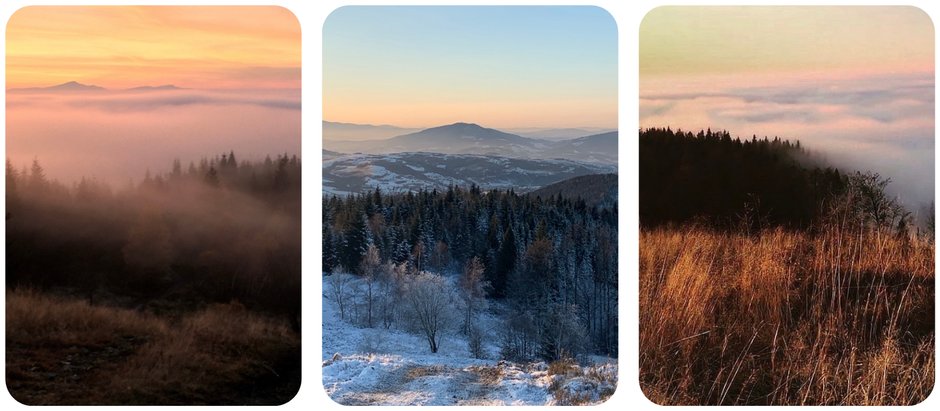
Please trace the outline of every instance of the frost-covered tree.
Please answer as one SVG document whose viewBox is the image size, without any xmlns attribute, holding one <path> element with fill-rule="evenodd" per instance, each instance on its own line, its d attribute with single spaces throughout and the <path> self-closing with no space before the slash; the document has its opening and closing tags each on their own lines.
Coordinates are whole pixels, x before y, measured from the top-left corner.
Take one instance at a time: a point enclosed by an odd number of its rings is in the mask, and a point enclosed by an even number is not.
<svg viewBox="0 0 940 411">
<path fill-rule="evenodd" d="M 346 310 L 347 303 L 351 278 L 348 274 L 344 272 L 346 270 L 341 266 L 335 266 L 327 281 L 328 287 L 328 293 L 340 310 L 341 318 L 345 320 Z"/>
<path fill-rule="evenodd" d="M 375 297 L 375 284 L 381 274 L 382 265 L 377 247 L 373 244 L 370 244 L 360 264 L 360 272 L 366 283 L 366 325 L 371 328 L 373 325 L 373 320 Z"/>
<path fill-rule="evenodd" d="M 488 282 L 484 280 L 484 269 L 483 265 L 478 257 L 474 257 L 468 261 L 459 280 L 459 285 L 461 296 L 465 310 L 463 328 L 463 332 L 469 336 L 471 332 L 474 314 L 478 308 L 484 301 L 486 290 L 489 286 Z"/>
<path fill-rule="evenodd" d="M 454 301 L 453 295 L 444 278 L 439 275 L 426 272 L 422 272 L 409 278 L 405 286 L 405 303 L 409 317 L 413 324 L 425 337 L 432 353 L 438 352 L 442 335 L 450 326 L 453 320 L 453 313 L 452 308 Z"/>
</svg>

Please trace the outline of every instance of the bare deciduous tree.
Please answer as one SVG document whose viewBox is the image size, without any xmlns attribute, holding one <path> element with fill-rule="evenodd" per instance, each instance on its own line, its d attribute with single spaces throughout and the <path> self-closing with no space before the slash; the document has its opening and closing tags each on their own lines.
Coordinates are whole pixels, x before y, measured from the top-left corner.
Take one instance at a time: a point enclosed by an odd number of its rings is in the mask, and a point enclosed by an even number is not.
<svg viewBox="0 0 940 411">
<path fill-rule="evenodd" d="M 425 272 L 421 273 L 408 279 L 405 289 L 405 302 L 411 319 L 418 330 L 425 335 L 432 353 L 437 353 L 442 333 L 448 328 L 452 320 L 452 314 L 451 307 L 453 303 L 453 296 L 444 280 L 441 276 Z"/>
<path fill-rule="evenodd" d="M 363 257 L 360 266 L 360 272 L 364 279 L 367 287 L 366 293 L 366 302 L 367 308 L 366 317 L 366 323 L 369 328 L 373 327 L 373 311 L 375 297 L 374 294 L 374 286 L 382 266 L 378 249 L 374 244 L 370 244 Z"/>
<path fill-rule="evenodd" d="M 468 261 L 460 278 L 459 285 L 464 305 L 465 311 L 463 327 L 463 332 L 469 336 L 473 320 L 473 316 L 477 306 L 484 302 L 485 293 L 489 287 L 489 282 L 484 280 L 484 267 L 478 257 L 474 257 Z"/>
<path fill-rule="evenodd" d="M 344 272 L 345 270 L 341 265 L 337 265 L 333 270 L 328 280 L 329 288 L 329 293 L 331 297 L 335 302 L 340 310 L 341 319 L 345 320 L 346 306 L 348 295 L 348 289 L 351 278 L 349 275 Z"/>
</svg>

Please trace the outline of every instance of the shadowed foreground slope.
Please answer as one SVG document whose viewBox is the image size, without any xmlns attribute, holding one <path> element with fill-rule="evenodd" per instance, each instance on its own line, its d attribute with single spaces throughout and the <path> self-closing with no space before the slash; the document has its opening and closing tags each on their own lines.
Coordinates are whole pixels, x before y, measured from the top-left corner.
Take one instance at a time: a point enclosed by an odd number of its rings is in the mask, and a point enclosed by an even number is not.
<svg viewBox="0 0 940 411">
<path fill-rule="evenodd" d="M 6 313 L 7 331 L 6 383 L 12 397 L 25 404 L 85 404 L 108 405 L 153 404 L 214 404 L 279 405 L 293 398 L 300 386 L 300 340 L 285 321 L 256 314 L 237 303 L 213 305 L 174 321 L 133 310 L 101 306 L 89 306 L 86 301 L 21 290 L 7 293 Z"/>
</svg>

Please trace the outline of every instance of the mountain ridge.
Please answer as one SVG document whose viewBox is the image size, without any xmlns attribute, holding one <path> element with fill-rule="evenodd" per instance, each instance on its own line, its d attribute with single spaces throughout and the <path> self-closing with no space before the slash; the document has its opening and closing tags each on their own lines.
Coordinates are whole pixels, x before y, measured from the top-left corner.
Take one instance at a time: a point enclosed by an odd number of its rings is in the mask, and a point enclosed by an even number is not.
<svg viewBox="0 0 940 411">
<path fill-rule="evenodd" d="M 434 127 L 385 139 L 365 139 L 353 141 L 324 140 L 324 148 L 332 151 L 350 153 L 383 154 L 414 152 L 429 152 L 445 154 L 462 154 L 495 155 L 523 159 L 548 159 L 559 158 L 605 164 L 617 164 L 617 131 L 591 135 L 556 141 L 529 138 L 492 128 L 488 128 L 475 123 L 458 122 L 451 124 Z"/>
<path fill-rule="evenodd" d="M 122 89 L 110 89 L 96 85 L 81 83 L 75 80 L 50 86 L 42 87 L 11 88 L 6 90 L 9 93 L 35 93 L 74 92 L 130 92 L 153 91 L 182 90 L 186 89 L 171 84 L 167 84 L 158 86 L 150 86 L 148 85 Z"/>
<path fill-rule="evenodd" d="M 544 200 L 560 195 L 561 197 L 573 200 L 580 199 L 584 200 L 586 204 L 590 206 L 611 207 L 618 201 L 618 175 L 613 173 L 605 174 L 591 174 L 574 177 L 557 182 L 532 191 L 529 195 L 539 196 Z"/>
</svg>

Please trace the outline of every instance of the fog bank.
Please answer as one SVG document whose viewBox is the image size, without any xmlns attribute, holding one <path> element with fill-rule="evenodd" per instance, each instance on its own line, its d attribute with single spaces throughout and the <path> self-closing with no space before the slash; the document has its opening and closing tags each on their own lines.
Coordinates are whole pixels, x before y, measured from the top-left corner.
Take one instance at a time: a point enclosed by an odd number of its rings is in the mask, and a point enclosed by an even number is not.
<svg viewBox="0 0 940 411">
<path fill-rule="evenodd" d="M 43 92 L 7 94 L 7 156 L 17 169 L 37 158 L 41 161 L 49 178 L 72 183 L 83 176 L 120 184 L 132 179 L 139 181 L 147 170 L 166 172 L 174 158 L 180 158 L 185 168 L 191 160 L 198 164 L 199 158 L 234 151 L 240 160 L 261 159 L 266 155 L 281 153 L 300 154 L 301 106 L 299 90 L 233 90 L 217 91 L 178 89 L 142 91 L 106 91 L 93 93 Z"/>
<path fill-rule="evenodd" d="M 934 80 L 932 74 L 843 80 L 811 81 L 749 86 L 731 85 L 687 87 L 680 92 L 666 92 L 648 87 L 641 91 L 640 110 L 640 127 L 668 127 L 695 130 L 707 128 L 728 130 L 734 136 L 745 138 L 769 136 L 801 141 L 804 147 L 823 156 L 833 164 L 845 170 L 872 170 L 892 179 L 887 189 L 912 211 L 916 212 L 934 199 Z"/>
</svg>

